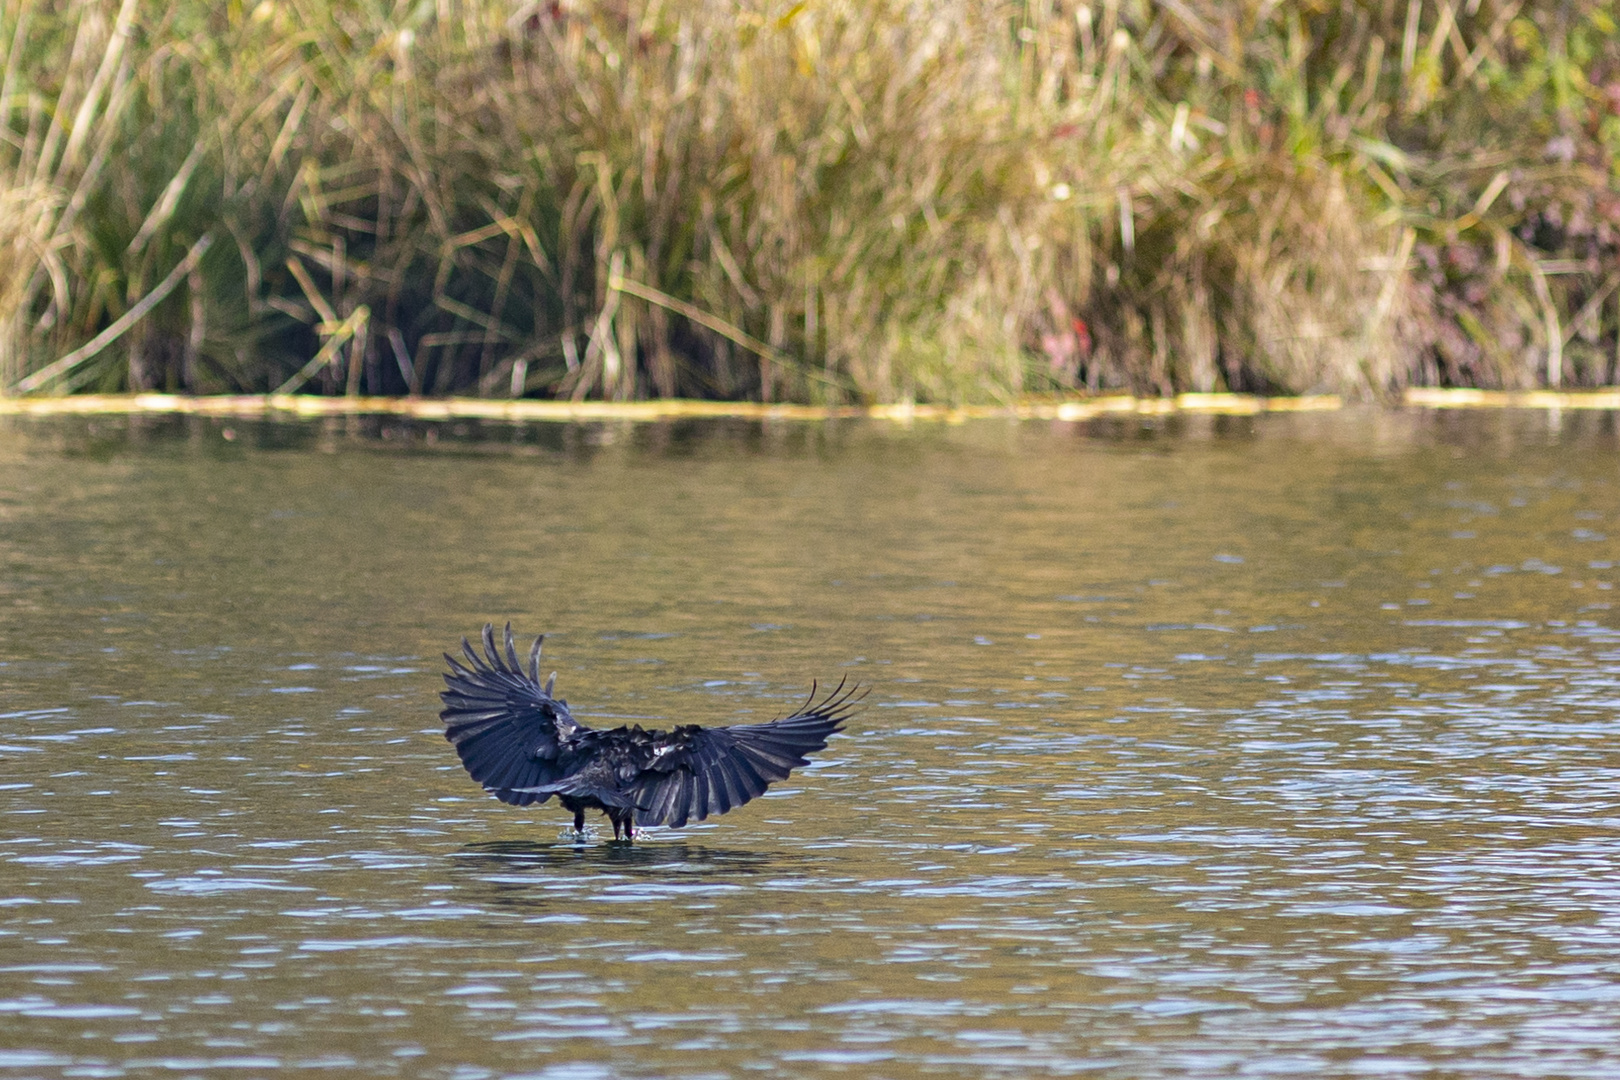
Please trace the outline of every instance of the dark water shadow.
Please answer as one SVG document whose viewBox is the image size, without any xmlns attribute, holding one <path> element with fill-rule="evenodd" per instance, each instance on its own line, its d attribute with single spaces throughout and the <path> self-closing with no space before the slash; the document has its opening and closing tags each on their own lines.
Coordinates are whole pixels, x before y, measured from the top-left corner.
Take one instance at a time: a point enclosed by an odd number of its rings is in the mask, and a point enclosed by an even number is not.
<svg viewBox="0 0 1620 1080">
<path fill-rule="evenodd" d="M 546 873 L 564 871 L 575 876 L 582 871 L 635 876 L 677 876 L 683 880 L 701 880 L 740 875 L 752 876 L 784 869 L 804 861 L 802 856 L 765 851 L 718 848 L 682 841 L 652 842 L 623 842 L 588 839 L 580 842 L 492 841 L 466 845 L 452 856 L 458 869 L 505 873 L 535 871 Z"/>
<path fill-rule="evenodd" d="M 733 886 L 803 861 L 780 853 L 717 848 L 682 842 L 630 843 L 589 840 L 576 844 L 566 842 L 500 841 L 470 844 L 450 857 L 460 892 L 492 907 L 530 915 L 576 911 L 587 894 L 598 898 L 616 893 L 621 900 L 632 901 L 645 889 L 644 901 L 656 903 L 675 892 Z"/>
</svg>

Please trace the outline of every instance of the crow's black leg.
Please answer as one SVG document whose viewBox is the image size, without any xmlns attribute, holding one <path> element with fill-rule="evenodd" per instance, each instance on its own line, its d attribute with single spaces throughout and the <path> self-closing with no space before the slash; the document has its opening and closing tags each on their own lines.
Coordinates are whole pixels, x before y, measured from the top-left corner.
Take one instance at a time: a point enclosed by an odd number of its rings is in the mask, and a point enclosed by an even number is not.
<svg viewBox="0 0 1620 1080">
<path fill-rule="evenodd" d="M 584 808 L 575 810 L 573 830 L 578 833 L 583 833 L 585 830 L 585 823 Z"/>
<path fill-rule="evenodd" d="M 618 815 L 613 814 L 609 816 L 614 829 L 614 838 L 616 842 L 621 838 L 622 822 Z"/>
<path fill-rule="evenodd" d="M 625 840 L 633 840 L 635 835 L 633 816 L 633 810 L 626 812 L 624 820 L 625 830 Z"/>
</svg>

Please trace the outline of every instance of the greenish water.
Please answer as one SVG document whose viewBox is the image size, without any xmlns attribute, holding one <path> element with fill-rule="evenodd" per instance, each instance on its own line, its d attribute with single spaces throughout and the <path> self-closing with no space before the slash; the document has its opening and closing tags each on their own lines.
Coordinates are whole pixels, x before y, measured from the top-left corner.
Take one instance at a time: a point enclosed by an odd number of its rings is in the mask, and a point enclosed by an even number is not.
<svg viewBox="0 0 1620 1080">
<path fill-rule="evenodd" d="M 1332 415 L 944 427 L 710 424 L 509 428 L 127 420 L 0 421 L 0 1076 L 716 1077 L 750 1075 L 1156 1077 L 1398 1073 L 1606 1078 L 1620 1066 L 1620 636 L 1614 608 L 1620 499 L 1620 439 L 1611 415 L 1350 413 Z M 589 723 L 757 722 L 793 708 L 813 679 L 869 683 L 868 707 L 810 768 L 729 816 L 627 845 L 569 842 L 560 809 L 503 807 L 468 782 L 436 726 L 439 653 L 490 619 L 547 638 L 560 690 Z"/>
</svg>

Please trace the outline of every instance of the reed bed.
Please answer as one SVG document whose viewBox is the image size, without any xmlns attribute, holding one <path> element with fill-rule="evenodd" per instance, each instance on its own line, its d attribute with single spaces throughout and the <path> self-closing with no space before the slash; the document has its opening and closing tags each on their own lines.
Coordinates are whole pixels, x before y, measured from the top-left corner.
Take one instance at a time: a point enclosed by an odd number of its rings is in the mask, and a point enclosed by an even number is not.
<svg viewBox="0 0 1620 1080">
<path fill-rule="evenodd" d="M 1620 36 L 1610 1 L 1462 0 L 992 2 L 627 0 L 613 3 L 345 0 L 138 4 L 133 0 L 0 0 L 0 386 L 15 394 L 160 390 L 197 394 L 423 395 L 618 401 L 676 397 L 816 404 L 1006 404 L 1029 392 L 1395 395 L 1409 386 L 1518 390 L 1609 385 L 1620 367 Z"/>
</svg>

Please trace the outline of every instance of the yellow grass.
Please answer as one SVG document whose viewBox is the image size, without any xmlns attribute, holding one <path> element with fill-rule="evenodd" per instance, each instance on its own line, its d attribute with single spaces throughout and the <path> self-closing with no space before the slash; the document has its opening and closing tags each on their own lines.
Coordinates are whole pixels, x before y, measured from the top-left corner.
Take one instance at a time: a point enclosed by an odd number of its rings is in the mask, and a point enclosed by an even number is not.
<svg viewBox="0 0 1620 1080">
<path fill-rule="evenodd" d="M 1393 401 L 1408 386 L 1468 386 L 1516 392 L 1612 385 L 1620 376 L 1620 0 L 1042 0 L 593 0 L 375 3 L 370 0 L 0 0 L 0 394 L 146 390 L 589 400 L 704 398 L 831 405 L 1019 407 L 1026 395 L 1334 394 Z M 1153 409 L 1254 409 L 1195 396 Z"/>
</svg>

